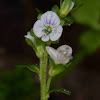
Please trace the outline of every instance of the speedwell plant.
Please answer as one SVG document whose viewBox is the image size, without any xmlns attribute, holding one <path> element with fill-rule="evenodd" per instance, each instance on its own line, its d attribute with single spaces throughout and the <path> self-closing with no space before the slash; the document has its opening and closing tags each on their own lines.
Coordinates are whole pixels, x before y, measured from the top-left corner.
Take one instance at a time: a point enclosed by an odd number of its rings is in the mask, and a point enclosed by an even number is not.
<svg viewBox="0 0 100 100">
<path fill-rule="evenodd" d="M 74 1 L 70 0 L 61 0 L 60 3 L 60 8 L 58 5 L 54 5 L 51 10 L 44 13 L 39 13 L 37 20 L 34 24 L 33 28 L 25 35 L 25 39 L 28 45 L 32 47 L 36 54 L 36 55 L 40 60 L 40 65 L 30 64 L 24 65 L 27 67 L 32 71 L 37 73 L 39 77 L 40 81 L 41 92 L 41 100 L 48 100 L 49 97 L 51 92 L 61 92 L 66 94 L 69 95 L 71 94 L 71 92 L 67 90 L 62 88 L 60 89 L 56 89 L 50 90 L 50 84 L 53 77 L 62 72 L 69 66 L 69 61 L 73 58 L 72 55 L 72 48 L 66 44 L 61 46 L 56 49 L 55 49 L 52 47 L 50 47 L 51 44 L 55 44 L 60 42 L 59 41 L 63 31 L 63 26 L 71 25 L 73 22 L 73 20 L 71 16 L 69 16 L 69 14 L 72 10 L 75 5 Z M 49 70 L 47 73 L 47 66 L 49 66 Z M 48 72 L 48 76 L 47 74 Z"/>
</svg>

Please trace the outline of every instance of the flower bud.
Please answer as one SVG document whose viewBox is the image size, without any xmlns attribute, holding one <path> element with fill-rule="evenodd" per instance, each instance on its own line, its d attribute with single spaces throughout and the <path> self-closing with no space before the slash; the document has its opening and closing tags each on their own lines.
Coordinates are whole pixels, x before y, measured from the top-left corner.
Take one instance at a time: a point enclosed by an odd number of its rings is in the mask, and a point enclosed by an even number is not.
<svg viewBox="0 0 100 100">
<path fill-rule="evenodd" d="M 24 36 L 26 41 L 29 46 L 33 47 L 35 39 L 35 38 L 30 35 L 30 32 L 27 32 L 27 35 Z"/>
<path fill-rule="evenodd" d="M 26 41 L 28 45 L 32 47 L 36 53 L 37 57 L 39 58 L 43 57 L 45 44 L 43 44 L 45 43 L 40 40 L 35 38 L 34 35 L 31 34 L 35 34 L 31 32 L 31 31 L 27 33 L 28 34 L 24 36 Z"/>
<path fill-rule="evenodd" d="M 64 0 L 61 6 L 59 15 L 62 17 L 66 17 L 71 10 L 74 6 L 74 2 L 71 0 Z"/>
</svg>

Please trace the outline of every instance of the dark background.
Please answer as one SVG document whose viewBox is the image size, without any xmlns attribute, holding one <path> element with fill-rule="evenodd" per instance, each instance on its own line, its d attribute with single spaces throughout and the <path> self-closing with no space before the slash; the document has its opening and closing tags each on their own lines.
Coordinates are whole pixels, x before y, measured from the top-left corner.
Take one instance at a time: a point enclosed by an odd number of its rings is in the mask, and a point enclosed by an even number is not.
<svg viewBox="0 0 100 100">
<path fill-rule="evenodd" d="M 11 72 L 15 69 L 15 65 L 25 63 L 31 62 L 38 63 L 38 61 L 39 61 L 31 47 L 30 47 L 25 43 L 24 36 L 29 30 L 33 27 L 34 23 L 37 19 L 38 11 L 37 13 L 36 8 L 40 9 L 43 12 L 50 10 L 53 5 L 57 3 L 58 4 L 59 4 L 59 0 L 1 0 L 0 3 L 0 67 L 2 70 L 0 73 L 7 72 L 8 74 L 9 70 Z M 73 69 L 75 70 L 70 71 L 70 73 L 66 75 L 58 82 L 52 87 L 67 88 L 72 91 L 71 97 L 64 94 L 59 93 L 55 93 L 51 94 L 50 100 L 99 100 L 100 98 L 100 49 L 97 49 L 96 51 L 90 54 L 86 55 L 82 61 Z M 66 44 L 70 45 L 73 49 L 73 56 L 79 53 L 82 48 L 82 47 L 79 42 L 79 38 L 82 32 L 90 28 L 77 23 L 72 24 L 74 25 L 64 27 L 64 31 L 59 44 L 53 45 L 52 46 L 56 48 L 61 45 Z M 10 93 L 10 97 L 14 97 L 12 98 L 16 100 L 37 100 L 39 99 L 39 81 L 37 75 L 32 73 L 32 75 L 34 78 L 34 83 L 36 86 L 38 91 L 37 95 L 37 99 L 34 99 L 33 95 L 32 99 L 28 93 L 27 95 L 27 99 L 24 99 L 26 95 L 24 97 L 20 99 L 16 99 L 17 97 Z M 8 82 L 9 81 L 14 82 L 12 78 L 12 81 L 11 81 L 9 77 L 13 77 L 13 73 L 12 75 L 8 77 Z M 11 98 L 4 98 L 6 99 L 1 98 L 0 100 L 11 100 Z M 6 78 L 7 77 L 4 77 L 0 79 L 1 84 L 2 79 Z M 23 73 L 20 72 L 20 75 L 23 76 Z M 17 84 L 17 78 L 15 83 Z M 16 90 L 16 86 L 14 90 L 15 92 Z M 35 95 L 35 90 L 33 92 Z M 25 68 L 22 70 L 26 70 Z M 14 74 L 15 76 L 16 78 L 16 74 Z M 3 84 L 7 84 L 5 83 L 7 82 L 3 83 Z M 19 90 L 17 91 L 20 91 L 20 87 Z M 30 90 L 28 91 L 31 91 L 31 87 Z M 16 93 L 19 95 L 21 94 Z M 29 73 L 31 73 L 30 70 Z M 7 97 L 9 97 L 8 94 Z M 1 86 L 2 87 L 2 83 Z"/>
</svg>

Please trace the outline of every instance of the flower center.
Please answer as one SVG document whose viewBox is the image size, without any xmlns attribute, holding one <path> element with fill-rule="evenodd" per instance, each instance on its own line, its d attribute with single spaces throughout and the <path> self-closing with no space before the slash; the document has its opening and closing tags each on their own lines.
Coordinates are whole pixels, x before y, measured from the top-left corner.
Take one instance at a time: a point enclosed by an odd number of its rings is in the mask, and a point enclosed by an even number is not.
<svg viewBox="0 0 100 100">
<path fill-rule="evenodd" d="M 49 26 L 45 26 L 46 28 L 41 31 L 45 32 L 48 36 L 52 31 L 52 28 Z"/>
</svg>

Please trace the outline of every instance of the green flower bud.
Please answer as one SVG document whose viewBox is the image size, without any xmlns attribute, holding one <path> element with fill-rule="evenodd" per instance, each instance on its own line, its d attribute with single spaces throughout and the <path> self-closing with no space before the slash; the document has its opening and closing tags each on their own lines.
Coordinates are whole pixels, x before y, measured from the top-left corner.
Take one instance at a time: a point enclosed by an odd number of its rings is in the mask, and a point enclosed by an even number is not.
<svg viewBox="0 0 100 100">
<path fill-rule="evenodd" d="M 64 0 L 61 6 L 59 14 L 61 17 L 66 17 L 71 10 L 74 6 L 74 2 L 71 0 Z"/>
<path fill-rule="evenodd" d="M 34 33 L 33 34 L 32 29 L 31 31 L 26 34 L 28 35 L 25 35 L 25 39 L 28 45 L 32 47 L 36 53 L 37 57 L 39 58 L 43 57 L 45 45 L 46 44 L 39 39 L 35 38 Z"/>
<path fill-rule="evenodd" d="M 24 36 L 25 38 L 26 43 L 30 46 L 33 47 L 34 45 L 35 38 L 30 35 L 30 32 L 27 32 L 27 35 Z"/>
</svg>

